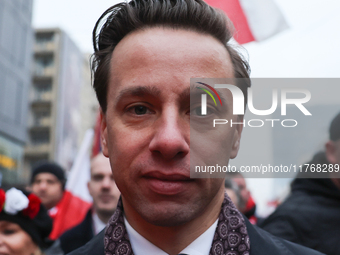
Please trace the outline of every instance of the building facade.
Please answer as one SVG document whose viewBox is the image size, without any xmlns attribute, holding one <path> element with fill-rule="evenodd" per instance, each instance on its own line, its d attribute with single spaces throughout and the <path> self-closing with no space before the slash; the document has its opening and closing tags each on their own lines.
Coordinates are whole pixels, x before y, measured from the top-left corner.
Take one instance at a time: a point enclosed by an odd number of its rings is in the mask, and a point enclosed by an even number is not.
<svg viewBox="0 0 340 255">
<path fill-rule="evenodd" d="M 67 170 L 71 169 L 79 144 L 79 137 L 80 131 L 83 127 L 82 122 L 81 100 L 82 88 L 86 86 L 90 87 L 90 72 L 84 72 L 85 68 L 89 69 L 89 62 L 85 60 L 84 54 L 79 49 L 73 42 L 66 33 L 61 30 L 57 29 L 37 29 L 35 32 L 33 69 L 28 121 L 28 141 L 25 151 L 25 169 L 27 173 L 38 161 L 45 160 L 52 160 L 60 164 Z"/>
<path fill-rule="evenodd" d="M 31 26 L 33 0 L 0 0 L 0 186 L 12 185 L 18 183 L 24 182 L 27 178 L 23 170 L 23 161 L 24 145 L 26 141 L 26 124 L 28 104 L 28 96 L 31 79 L 31 73 L 30 73 L 32 57 L 33 30 Z"/>
</svg>

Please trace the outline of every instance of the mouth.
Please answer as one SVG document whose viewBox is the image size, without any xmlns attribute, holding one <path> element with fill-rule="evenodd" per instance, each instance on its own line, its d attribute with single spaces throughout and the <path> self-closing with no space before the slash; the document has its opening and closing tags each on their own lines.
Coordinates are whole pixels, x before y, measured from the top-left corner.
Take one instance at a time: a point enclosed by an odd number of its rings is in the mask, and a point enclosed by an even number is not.
<svg viewBox="0 0 340 255">
<path fill-rule="evenodd" d="M 115 197 L 111 195 L 103 195 L 105 194 L 99 196 L 99 197 L 101 201 L 105 202 L 109 202 L 113 200 L 114 200 Z"/>
<path fill-rule="evenodd" d="M 191 177 L 181 173 L 172 173 L 166 174 L 162 172 L 157 171 L 153 171 L 145 174 L 143 176 L 148 188 L 149 188 L 154 192 L 161 195 L 176 195 L 183 192 L 187 190 L 189 184 L 190 185 L 193 181 L 194 183 L 194 179 L 190 179 L 190 178 Z"/>
<path fill-rule="evenodd" d="M 47 195 L 44 193 L 37 193 L 37 196 L 41 199 L 45 198 Z M 1 254 L 0 253 L 0 255 L 1 255 Z"/>
</svg>

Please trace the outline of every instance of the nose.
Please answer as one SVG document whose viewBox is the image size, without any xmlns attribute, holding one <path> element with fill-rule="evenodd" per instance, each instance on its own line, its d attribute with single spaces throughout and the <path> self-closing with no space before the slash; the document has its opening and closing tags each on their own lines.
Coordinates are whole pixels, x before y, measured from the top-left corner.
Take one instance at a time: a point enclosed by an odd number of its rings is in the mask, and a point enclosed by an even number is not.
<svg viewBox="0 0 340 255">
<path fill-rule="evenodd" d="M 101 185 L 102 189 L 107 189 L 111 188 L 112 182 L 111 183 L 111 178 L 108 176 L 107 176 L 102 180 Z"/>
<path fill-rule="evenodd" d="M 40 182 L 38 187 L 40 191 L 42 191 L 46 190 L 47 186 L 47 182 L 43 181 L 41 182 Z"/>
<path fill-rule="evenodd" d="M 189 153 L 189 139 L 190 129 L 189 122 L 173 109 L 169 110 L 163 112 L 162 116 L 157 122 L 157 124 L 155 124 L 153 136 L 149 145 L 149 149 L 153 154 L 157 155 L 166 160 L 172 160 L 176 158 L 181 158 L 185 156 Z"/>
</svg>

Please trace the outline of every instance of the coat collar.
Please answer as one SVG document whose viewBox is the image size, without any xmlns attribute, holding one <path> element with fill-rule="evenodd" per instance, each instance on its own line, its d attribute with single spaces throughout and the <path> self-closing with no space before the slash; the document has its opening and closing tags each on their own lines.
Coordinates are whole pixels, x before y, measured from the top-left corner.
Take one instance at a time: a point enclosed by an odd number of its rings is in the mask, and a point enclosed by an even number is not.
<svg viewBox="0 0 340 255">
<path fill-rule="evenodd" d="M 248 234 L 246 224 L 240 212 L 236 209 L 235 205 L 231 202 L 230 198 L 225 194 L 224 200 L 221 206 L 221 210 L 219 216 L 218 221 L 209 255 L 218 255 L 222 254 L 233 255 L 250 255 L 250 243 Z M 115 212 L 109 221 L 105 232 L 104 243 L 105 254 L 128 255 L 134 255 L 127 231 L 124 222 L 124 211 L 121 197 L 120 199 Z"/>
</svg>

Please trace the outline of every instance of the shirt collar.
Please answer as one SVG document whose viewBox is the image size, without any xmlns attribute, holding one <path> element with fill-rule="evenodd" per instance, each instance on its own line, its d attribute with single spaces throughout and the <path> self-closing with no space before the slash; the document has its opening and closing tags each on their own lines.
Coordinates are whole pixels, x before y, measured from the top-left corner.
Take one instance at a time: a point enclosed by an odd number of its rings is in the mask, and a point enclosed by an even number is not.
<svg viewBox="0 0 340 255">
<path fill-rule="evenodd" d="M 124 216 L 124 221 L 129 237 L 131 245 L 135 255 L 142 255 L 146 254 L 151 255 L 168 255 L 168 254 L 150 242 L 133 229 L 131 225 L 130 225 Z M 216 220 L 209 228 L 189 245 L 183 250 L 179 253 L 189 254 L 202 255 L 209 255 L 209 253 L 217 225 L 218 220 Z"/>
<path fill-rule="evenodd" d="M 101 221 L 97 214 L 97 213 L 94 212 L 92 215 L 93 223 L 94 231 L 94 235 L 97 235 L 100 231 L 104 229 L 106 225 L 105 223 Z"/>
</svg>

